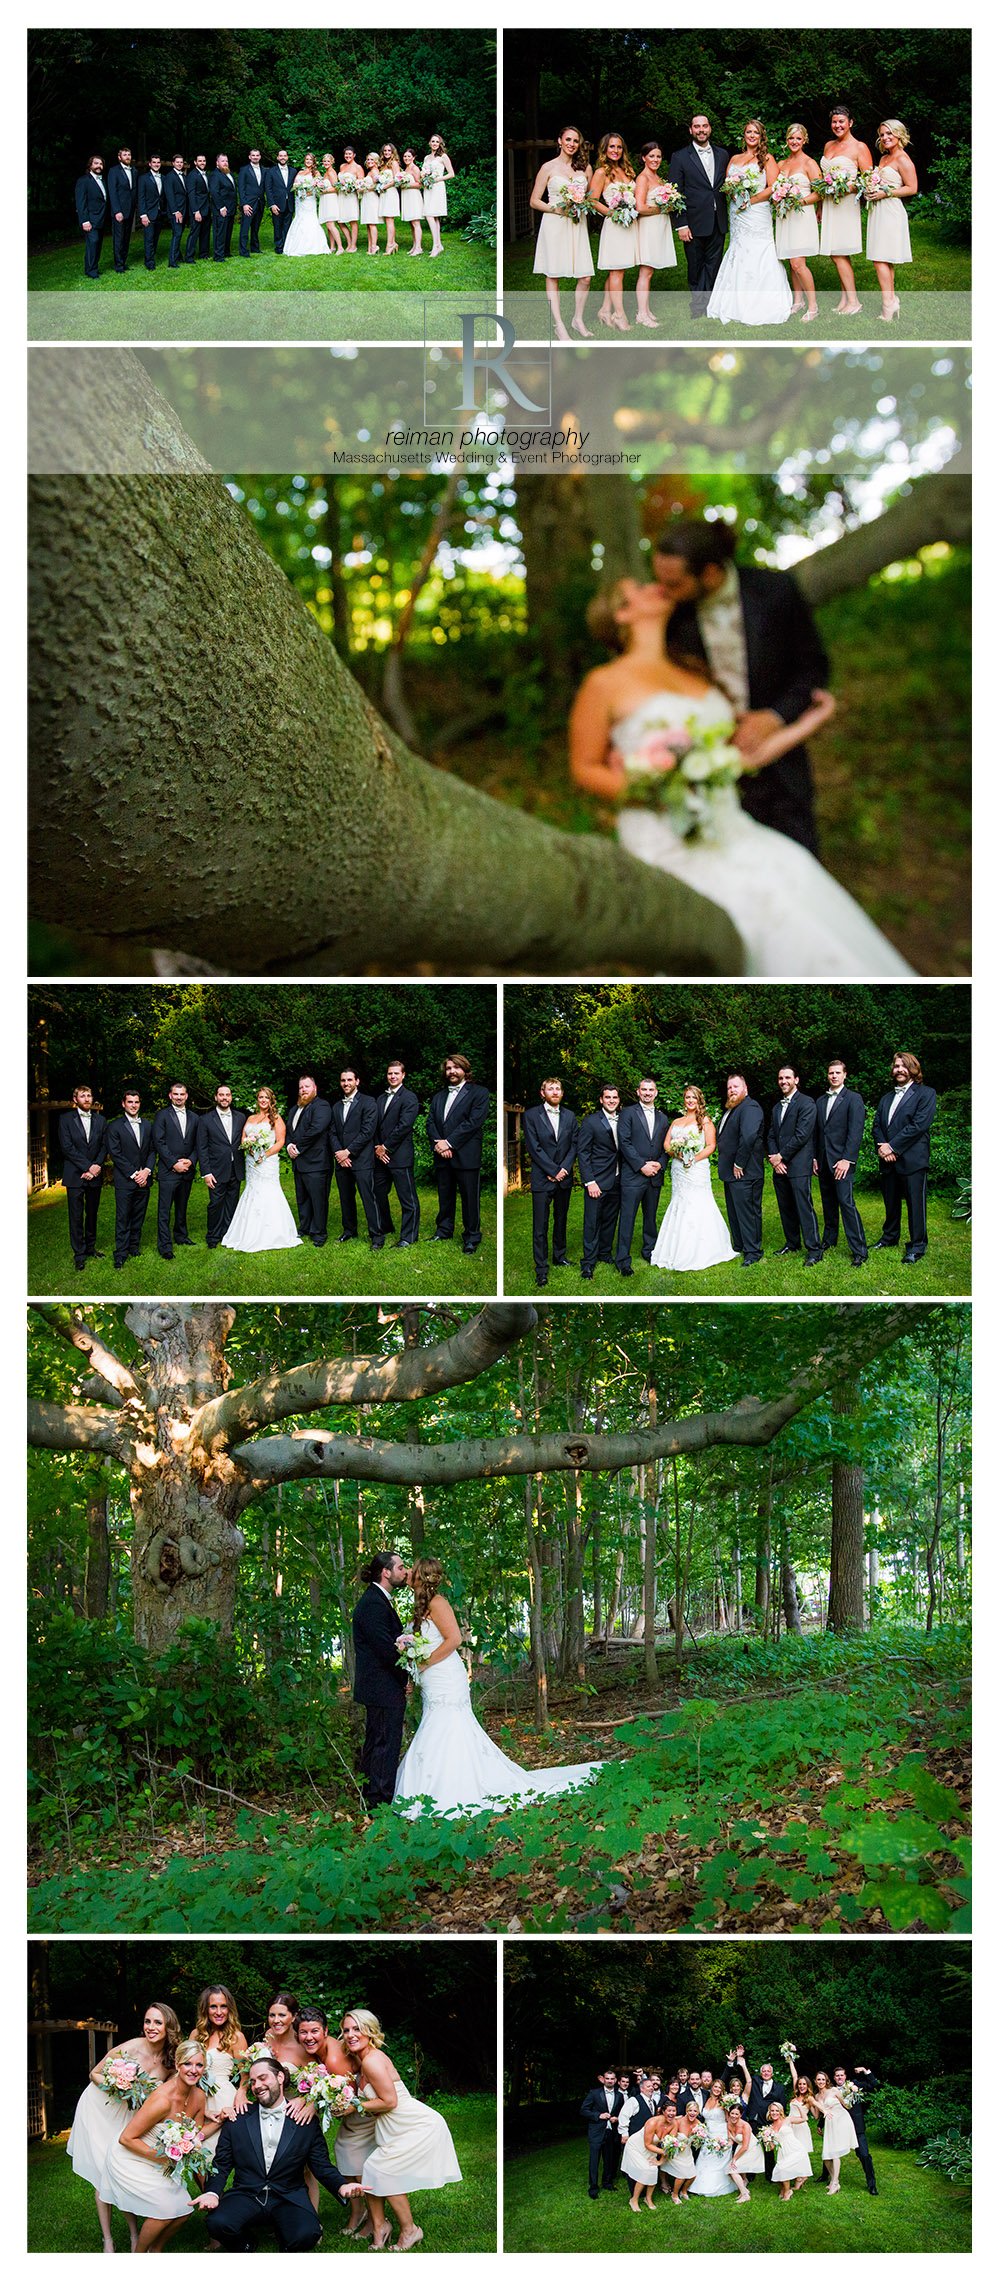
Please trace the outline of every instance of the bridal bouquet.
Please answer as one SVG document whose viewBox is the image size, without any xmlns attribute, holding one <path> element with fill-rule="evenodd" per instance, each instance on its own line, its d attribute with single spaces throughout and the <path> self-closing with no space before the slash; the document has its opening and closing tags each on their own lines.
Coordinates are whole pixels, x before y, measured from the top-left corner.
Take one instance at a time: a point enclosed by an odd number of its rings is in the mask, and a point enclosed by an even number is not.
<svg viewBox="0 0 1000 2282">
<path fill-rule="evenodd" d="M 689 1170 L 702 1151 L 704 1144 L 702 1134 L 696 1129 L 692 1131 L 686 1131 L 676 1139 L 671 1139 L 668 1144 L 669 1156 L 681 1164 L 685 1170 Z"/>
<path fill-rule="evenodd" d="M 729 2093 L 721 2096 L 720 2104 L 727 2114 L 741 2106 L 741 2096 Z"/>
<path fill-rule="evenodd" d="M 589 193 L 585 175 L 575 175 L 569 180 L 561 177 L 554 188 L 550 181 L 549 194 L 549 203 L 555 214 L 574 222 L 594 212 L 594 202 Z"/>
<path fill-rule="evenodd" d="M 765 2153 L 779 2153 L 781 2145 L 779 2133 L 774 2126 L 766 2124 L 759 2129 L 756 2136 L 759 2144 Z"/>
<path fill-rule="evenodd" d="M 661 723 L 647 713 L 644 730 L 637 746 L 624 755 L 626 782 L 625 798 L 629 805 L 650 806 L 667 814 L 680 838 L 711 837 L 715 811 L 743 772 L 740 751 L 730 742 L 730 723 L 720 722 L 706 725 L 693 716 L 683 725 L 666 716 Z"/>
<path fill-rule="evenodd" d="M 405 1664 L 408 1675 L 415 1682 L 419 1681 L 421 1668 L 432 1652 L 431 1643 L 420 1633 L 412 1631 L 404 1631 L 398 1637 L 396 1643 L 396 1655 Z"/>
<path fill-rule="evenodd" d="M 858 186 L 857 170 L 852 160 L 833 158 L 821 161 L 821 185 L 823 198 L 836 205 L 857 194 Z"/>
<path fill-rule="evenodd" d="M 267 1155 L 272 1144 L 273 1135 L 268 1128 L 257 1128 L 250 1134 L 245 1128 L 239 1146 L 254 1165 L 260 1164 Z"/>
<path fill-rule="evenodd" d="M 603 203 L 607 209 L 610 218 L 618 227 L 627 228 L 637 220 L 636 194 L 632 185 L 615 183 L 606 188 L 603 195 Z"/>
<path fill-rule="evenodd" d="M 806 208 L 810 194 L 808 189 L 804 189 L 801 183 L 786 175 L 779 175 L 773 184 L 770 195 L 772 204 L 779 215 L 790 215 L 803 212 Z"/>
<path fill-rule="evenodd" d="M 731 211 L 735 213 L 742 212 L 749 208 L 752 199 L 765 185 L 765 179 L 759 167 L 754 163 L 735 174 L 727 175 L 722 185 L 723 194 L 729 200 Z"/>
<path fill-rule="evenodd" d="M 107 2057 L 102 2067 L 99 2087 L 107 2096 L 123 2102 L 131 2112 L 137 2110 L 156 2087 L 156 2080 L 139 2066 L 137 2061 L 127 2059 L 120 2054 Z"/>
<path fill-rule="evenodd" d="M 648 193 L 647 204 L 658 212 L 664 213 L 683 212 L 686 202 L 678 186 L 668 179 L 656 183 Z"/>
<path fill-rule="evenodd" d="M 864 2098 L 861 2088 L 852 2080 L 847 2080 L 844 2085 L 835 2087 L 841 2102 L 848 2110 Z"/>
<path fill-rule="evenodd" d="M 793 2078 L 798 2072 L 798 2050 L 790 2040 L 782 2043 L 779 2047 L 780 2055 Z"/>
<path fill-rule="evenodd" d="M 190 2198 L 201 2192 L 212 2169 L 214 2159 L 211 2149 L 202 2142 L 198 2127 L 187 2118 L 169 2119 L 156 2128 L 152 2143 L 155 2150 L 168 2166 L 168 2179 L 181 2185 Z"/>
</svg>

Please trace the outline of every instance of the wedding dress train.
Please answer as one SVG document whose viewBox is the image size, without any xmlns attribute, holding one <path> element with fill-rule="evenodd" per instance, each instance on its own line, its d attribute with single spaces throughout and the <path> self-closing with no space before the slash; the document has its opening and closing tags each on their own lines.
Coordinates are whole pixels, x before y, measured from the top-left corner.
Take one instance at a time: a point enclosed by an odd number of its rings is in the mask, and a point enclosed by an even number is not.
<svg viewBox="0 0 1000 2282">
<path fill-rule="evenodd" d="M 499 1809 L 522 1804 L 578 1787 L 599 1772 L 600 1762 L 525 1771 L 501 1752 L 481 1726 L 472 1709 L 468 1675 L 461 1656 L 455 1650 L 438 1664 L 420 1671 L 421 1715 L 418 1731 L 397 1772 L 394 1801 L 410 1820 L 422 1814 L 422 1802 L 429 1798 L 433 1813 L 455 1814 Z M 443 1637 L 431 1618 L 425 1618 L 419 1630 L 434 1650 Z"/>
</svg>

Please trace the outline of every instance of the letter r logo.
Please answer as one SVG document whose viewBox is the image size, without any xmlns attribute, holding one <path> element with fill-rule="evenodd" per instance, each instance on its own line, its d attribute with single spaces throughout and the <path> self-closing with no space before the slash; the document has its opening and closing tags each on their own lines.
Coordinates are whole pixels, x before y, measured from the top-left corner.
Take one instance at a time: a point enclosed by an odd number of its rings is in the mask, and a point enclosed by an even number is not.
<svg viewBox="0 0 1000 2282">
<path fill-rule="evenodd" d="M 487 312 L 487 319 L 498 331 L 500 341 L 476 343 L 476 326 L 481 320 L 475 313 L 463 312 L 460 317 L 462 333 L 462 386 L 463 408 L 470 413 L 477 410 L 477 374 L 492 375 L 524 411 L 542 413 L 546 408 L 526 393 L 509 369 L 509 359 L 516 346 L 516 333 L 513 323 L 500 313 Z"/>
</svg>

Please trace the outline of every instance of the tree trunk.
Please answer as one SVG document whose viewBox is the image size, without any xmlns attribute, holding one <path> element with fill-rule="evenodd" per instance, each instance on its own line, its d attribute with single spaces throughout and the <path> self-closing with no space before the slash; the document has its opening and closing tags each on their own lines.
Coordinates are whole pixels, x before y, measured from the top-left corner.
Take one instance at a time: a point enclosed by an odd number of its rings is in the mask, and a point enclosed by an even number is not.
<svg viewBox="0 0 1000 2282">
<path fill-rule="evenodd" d="M 917 479 L 906 493 L 875 518 L 847 532 L 830 547 L 821 547 L 795 565 L 795 579 L 814 608 L 845 592 L 854 591 L 890 563 L 914 556 L 921 548 L 941 540 L 957 548 L 971 544 L 972 526 L 971 478 L 967 475 L 929 474 Z"/>
<path fill-rule="evenodd" d="M 780 1572 L 781 1596 L 786 1632 L 801 1636 L 803 1629 L 794 1567 L 786 1538 L 783 1532 Z"/>
<path fill-rule="evenodd" d="M 768 1637 L 770 1608 L 771 1555 L 771 1518 L 773 1471 L 773 1458 L 769 1457 L 758 1494 L 756 1525 L 755 1569 L 755 1624 L 764 1639 Z"/>
<path fill-rule="evenodd" d="M 192 1307 L 149 1304 L 129 1307 L 127 1321 L 145 1355 L 148 1395 L 148 1428 L 135 1442 L 130 1469 L 130 1499 L 133 1519 L 132 1591 L 136 1640 L 155 1654 L 170 1645 L 187 1616 L 209 1620 L 227 1634 L 233 1630 L 238 1570 L 245 1543 L 236 1519 L 247 1499 L 247 1488 L 227 1452 L 211 1456 L 186 1428 L 200 1404 L 225 1391 L 229 1377 L 224 1346 L 235 1312 L 219 1304 Z"/>
<path fill-rule="evenodd" d="M 583 943 L 591 971 L 646 971 L 652 941 L 661 973 L 740 973 L 744 955 L 735 928 L 717 907 L 598 836 L 561 834 L 427 766 L 390 733 L 222 483 L 207 472 L 136 359 L 80 350 L 106 394 L 106 414 L 142 468 L 146 424 L 156 431 L 159 465 L 167 432 L 183 475 L 35 477 L 31 485 L 31 867 L 34 916 L 61 929 L 80 926 L 79 853 L 86 849 L 89 909 L 112 938 L 179 951 L 234 973 L 420 971 L 578 973 Z M 34 411 L 43 420 L 71 417 L 44 357 L 34 381 Z M 129 610 L 121 614 L 108 600 L 108 563 L 128 563 Z M 345 846 L 367 893 L 344 897 L 340 873 Z M 271 897 L 261 896 L 261 877 L 282 881 L 280 930 Z"/>
<path fill-rule="evenodd" d="M 861 1464 L 834 1461 L 832 1475 L 830 1576 L 827 1629 L 837 1634 L 865 1630 L 864 1584 L 865 1580 L 864 1473 Z M 858 1410 L 859 1390 L 856 1377 L 841 1381 L 832 1391 L 832 1411 L 841 1418 L 853 1418 Z"/>
<path fill-rule="evenodd" d="M 105 1486 L 95 1484 L 88 1492 L 86 1505 L 87 1549 L 84 1591 L 84 1612 L 88 1620 L 101 1620 L 108 1614 L 110 1585 L 110 1547 L 108 1521 L 108 1492 Z"/>
</svg>

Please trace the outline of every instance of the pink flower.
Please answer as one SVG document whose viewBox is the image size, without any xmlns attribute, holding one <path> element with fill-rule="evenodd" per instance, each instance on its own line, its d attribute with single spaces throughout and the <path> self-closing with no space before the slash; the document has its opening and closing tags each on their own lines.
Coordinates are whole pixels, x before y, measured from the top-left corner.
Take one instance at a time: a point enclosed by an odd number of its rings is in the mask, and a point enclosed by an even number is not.
<svg viewBox="0 0 1000 2282">
<path fill-rule="evenodd" d="M 689 749 L 690 739 L 682 729 L 663 729 L 653 731 L 643 740 L 639 750 L 642 764 L 652 771 L 667 773 L 676 767 L 678 758 Z"/>
</svg>

